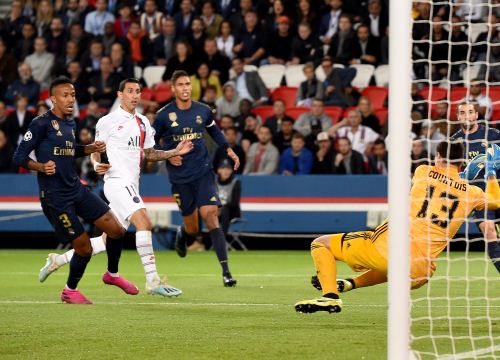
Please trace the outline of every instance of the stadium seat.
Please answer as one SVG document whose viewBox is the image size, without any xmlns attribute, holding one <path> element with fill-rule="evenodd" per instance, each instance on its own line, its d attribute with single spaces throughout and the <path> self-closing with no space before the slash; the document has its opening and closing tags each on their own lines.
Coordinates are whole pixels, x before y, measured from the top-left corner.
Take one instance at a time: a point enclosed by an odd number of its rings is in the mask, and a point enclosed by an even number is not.
<svg viewBox="0 0 500 360">
<path fill-rule="evenodd" d="M 388 90 L 386 87 L 374 86 L 369 86 L 362 91 L 362 95 L 368 97 L 372 103 L 373 109 L 378 109 L 383 108 L 388 94 Z"/>
<path fill-rule="evenodd" d="M 173 98 L 173 94 L 171 88 L 167 86 L 163 86 L 161 87 L 155 87 L 154 94 L 154 100 L 158 103 L 164 103 L 168 101 Z"/>
<path fill-rule="evenodd" d="M 425 87 L 420 90 L 419 93 L 425 100 L 435 102 L 442 100 L 447 98 L 447 89 L 446 89 L 439 87 L 433 86 L 435 87 Z"/>
<path fill-rule="evenodd" d="M 334 124 L 339 121 L 342 115 L 343 111 L 343 110 L 341 107 L 337 106 L 324 106 L 324 113 L 332 119 L 332 124 Z"/>
<path fill-rule="evenodd" d="M 358 109 L 357 108 L 357 106 L 352 106 L 348 107 L 344 109 L 343 110 L 342 116 L 340 117 L 345 118 L 349 115 L 347 114 L 352 110 Z"/>
<path fill-rule="evenodd" d="M 487 32 L 488 31 L 488 27 L 486 23 L 469 23 L 466 28 L 469 39 L 469 42 L 472 43 L 476 42 L 477 36 L 483 32 Z"/>
<path fill-rule="evenodd" d="M 244 65 L 244 71 L 247 72 L 253 72 L 258 70 L 258 67 L 254 65 Z M 230 68 L 229 73 L 229 78 L 231 79 L 235 77 L 234 69 Z"/>
<path fill-rule="evenodd" d="M 354 64 L 349 67 L 357 69 L 356 70 L 356 75 L 352 82 L 351 81 L 352 86 L 357 88 L 362 89 L 368 86 L 369 86 L 370 82 L 376 68 L 372 65 L 366 64 Z"/>
<path fill-rule="evenodd" d="M 268 105 L 264 105 L 262 106 L 258 106 L 252 109 L 252 111 L 253 113 L 261 118 L 263 122 L 269 117 L 273 115 L 273 106 Z"/>
<path fill-rule="evenodd" d="M 450 100 L 452 104 L 456 104 L 461 100 L 467 95 L 467 89 L 466 87 L 458 86 L 460 87 L 455 87 L 451 89 L 450 94 Z"/>
<path fill-rule="evenodd" d="M 45 90 L 41 90 L 39 94 L 39 99 L 40 101 L 44 101 L 48 99 L 50 95 L 49 90 L 50 89 L 43 89 Z"/>
<path fill-rule="evenodd" d="M 464 84 L 467 86 L 471 80 L 476 78 L 478 74 L 481 67 L 480 65 L 471 65 L 464 69 L 462 76 L 463 76 Z"/>
<path fill-rule="evenodd" d="M 379 65 L 375 70 L 374 74 L 375 80 L 377 86 L 382 86 L 387 87 L 389 83 L 389 65 Z"/>
<path fill-rule="evenodd" d="M 307 107 L 292 107 L 294 108 L 289 108 L 285 110 L 286 115 L 290 116 L 291 117 L 295 120 L 297 120 L 301 114 L 302 114 L 309 111 L 310 109 Z"/>
<path fill-rule="evenodd" d="M 489 96 L 493 104 L 494 108 L 499 108 L 500 106 L 500 87 L 494 86 L 488 88 L 484 90 L 483 93 Z"/>
<path fill-rule="evenodd" d="M 320 81 L 324 81 L 326 77 L 326 76 L 322 67 L 319 65 L 315 70 L 315 74 L 317 79 Z M 345 68 L 344 65 L 340 64 L 334 64 L 333 67 L 342 69 Z"/>
<path fill-rule="evenodd" d="M 140 66 L 134 66 L 134 76 L 136 79 L 140 79 L 142 78 L 143 70 Z"/>
<path fill-rule="evenodd" d="M 271 92 L 271 98 L 274 100 L 280 99 L 284 101 L 286 109 L 287 108 L 296 107 L 296 98 L 298 90 L 298 88 L 294 87 L 293 87 L 282 86 L 277 88 Z"/>
<path fill-rule="evenodd" d="M 144 87 L 142 90 L 141 99 L 144 100 L 148 101 L 152 100 L 154 96 L 154 91 L 147 87 Z"/>
<path fill-rule="evenodd" d="M 166 68 L 166 66 L 149 66 L 144 69 L 143 73 L 143 77 L 145 82 L 148 87 L 152 88 L 158 83 L 162 81 L 162 77 L 164 72 Z"/>
<path fill-rule="evenodd" d="M 274 89 L 280 86 L 282 80 L 285 72 L 285 66 L 277 64 L 270 64 L 266 65 L 263 65 L 258 68 L 258 72 L 264 83 L 267 89 Z"/>
<path fill-rule="evenodd" d="M 303 67 L 304 67 L 303 63 L 298 65 L 288 65 L 285 70 L 285 77 L 287 86 L 292 87 L 299 87 L 302 82 L 306 80 L 306 78 L 303 72 Z"/>
<path fill-rule="evenodd" d="M 387 119 L 388 113 L 388 109 L 386 108 L 382 108 L 374 111 L 375 116 L 377 117 L 381 126 L 383 126 L 385 123 Z"/>
</svg>

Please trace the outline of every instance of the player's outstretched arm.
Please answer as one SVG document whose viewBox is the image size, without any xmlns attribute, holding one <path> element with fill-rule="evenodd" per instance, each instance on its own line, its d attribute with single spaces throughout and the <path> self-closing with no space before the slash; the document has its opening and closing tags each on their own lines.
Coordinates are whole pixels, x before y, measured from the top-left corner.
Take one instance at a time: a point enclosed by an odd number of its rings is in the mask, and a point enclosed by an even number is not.
<svg viewBox="0 0 500 360">
<path fill-rule="evenodd" d="M 102 141 L 95 141 L 94 143 L 87 145 L 78 145 L 76 146 L 75 157 L 81 157 L 93 154 L 94 153 L 104 153 L 106 150 L 106 144 Z"/>
<path fill-rule="evenodd" d="M 194 147 L 193 143 L 189 140 L 183 140 L 178 144 L 176 148 L 168 151 L 157 150 L 153 148 L 144 149 L 145 158 L 149 161 L 159 161 L 166 160 L 173 157 L 177 156 L 181 156 L 186 154 L 190 152 Z"/>
</svg>

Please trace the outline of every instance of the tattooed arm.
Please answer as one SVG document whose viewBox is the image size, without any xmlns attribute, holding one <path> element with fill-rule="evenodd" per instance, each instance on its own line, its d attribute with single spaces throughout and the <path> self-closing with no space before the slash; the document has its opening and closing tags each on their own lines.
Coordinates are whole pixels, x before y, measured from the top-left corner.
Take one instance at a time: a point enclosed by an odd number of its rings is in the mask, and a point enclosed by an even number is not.
<svg viewBox="0 0 500 360">
<path fill-rule="evenodd" d="M 144 153 L 145 157 L 148 161 L 160 161 L 169 159 L 169 158 L 186 154 L 192 150 L 193 146 L 192 142 L 187 140 L 183 140 L 178 144 L 176 148 L 168 151 L 157 150 L 153 148 L 144 149 Z"/>
</svg>

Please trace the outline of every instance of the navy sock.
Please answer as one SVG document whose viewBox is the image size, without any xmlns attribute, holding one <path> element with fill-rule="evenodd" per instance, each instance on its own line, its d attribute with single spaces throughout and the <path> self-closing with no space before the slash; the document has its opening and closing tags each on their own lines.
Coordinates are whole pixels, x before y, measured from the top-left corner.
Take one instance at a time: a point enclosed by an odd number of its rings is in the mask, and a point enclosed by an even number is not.
<svg viewBox="0 0 500 360">
<path fill-rule="evenodd" d="M 350 282 L 352 284 L 352 288 L 355 289 L 355 283 L 353 279 L 351 278 L 347 278 L 346 281 Z"/>
<path fill-rule="evenodd" d="M 217 228 L 209 231 L 212 242 L 212 245 L 215 251 L 222 268 L 223 274 L 229 273 L 227 250 L 226 240 L 223 232 L 221 228 Z"/>
<path fill-rule="evenodd" d="M 500 242 L 498 241 L 492 241 L 487 243 L 487 246 L 488 254 L 494 265 L 499 273 L 500 273 Z"/>
<path fill-rule="evenodd" d="M 113 273 L 118 273 L 118 266 L 122 250 L 123 244 L 123 238 L 115 239 L 107 237 L 106 246 L 106 250 L 108 258 L 108 272 Z"/>
<path fill-rule="evenodd" d="M 91 258 L 92 257 L 85 257 L 80 255 L 75 252 L 70 262 L 70 269 L 68 278 L 67 283 L 67 287 L 74 290 L 78 287 L 77 286 L 85 271 L 87 265 Z"/>
</svg>

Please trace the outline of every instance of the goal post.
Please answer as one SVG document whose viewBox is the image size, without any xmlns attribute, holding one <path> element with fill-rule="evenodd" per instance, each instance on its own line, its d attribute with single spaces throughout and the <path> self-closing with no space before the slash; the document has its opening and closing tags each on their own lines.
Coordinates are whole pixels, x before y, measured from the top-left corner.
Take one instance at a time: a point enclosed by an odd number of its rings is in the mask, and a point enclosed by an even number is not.
<svg viewBox="0 0 500 360">
<path fill-rule="evenodd" d="M 411 109 L 411 19 L 412 0 L 391 0 L 389 8 L 389 104 L 389 113 L 388 152 L 389 156 L 388 183 L 389 225 L 388 310 L 388 318 L 387 347 L 389 360 L 405 360 L 410 358 L 410 321 L 409 242 L 409 195 L 410 189 Z"/>
</svg>

